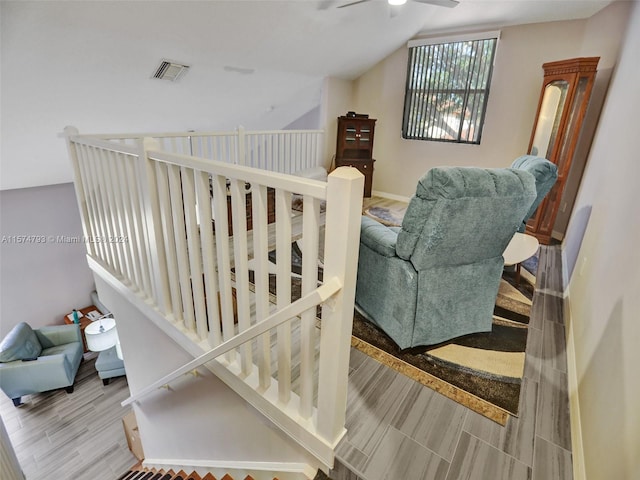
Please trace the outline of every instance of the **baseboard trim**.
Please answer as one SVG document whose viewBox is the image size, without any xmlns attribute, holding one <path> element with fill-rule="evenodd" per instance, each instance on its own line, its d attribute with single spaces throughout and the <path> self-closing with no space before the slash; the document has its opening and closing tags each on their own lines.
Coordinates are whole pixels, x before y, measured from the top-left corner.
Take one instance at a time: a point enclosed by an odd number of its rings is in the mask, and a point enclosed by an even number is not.
<svg viewBox="0 0 640 480">
<path fill-rule="evenodd" d="M 380 197 L 388 199 L 402 202 L 407 203 L 409 203 L 410 199 L 410 197 L 403 196 L 375 190 L 373 191 L 372 192 L 372 196 Z"/>
<path fill-rule="evenodd" d="M 569 286 L 563 277 L 563 282 L 565 285 L 564 291 L 563 312 L 565 322 L 567 367 L 568 384 L 570 415 L 573 470 L 573 478 L 576 480 L 586 480 L 585 458 L 581 422 L 579 392 L 579 381 L 578 377 L 573 322 L 571 311 L 571 307 Z M 566 272 L 566 260 L 563 250 L 562 254 L 563 272 Z"/>
</svg>

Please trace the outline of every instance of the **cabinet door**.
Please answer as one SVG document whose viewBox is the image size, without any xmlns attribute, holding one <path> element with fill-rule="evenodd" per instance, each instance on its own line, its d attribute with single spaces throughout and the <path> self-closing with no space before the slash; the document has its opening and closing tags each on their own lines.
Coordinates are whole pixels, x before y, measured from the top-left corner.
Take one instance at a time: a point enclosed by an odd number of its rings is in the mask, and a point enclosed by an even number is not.
<svg viewBox="0 0 640 480">
<path fill-rule="evenodd" d="M 598 57 L 590 57 L 550 63 L 543 65 L 545 73 L 537 115 L 529 147 L 530 154 L 546 158 L 558 167 L 558 177 L 554 186 L 538 208 L 535 214 L 527 223 L 527 232 L 536 236 L 542 244 L 548 244 L 552 236 L 556 218 L 582 126 L 588 104 L 595 75 Z"/>
<path fill-rule="evenodd" d="M 344 158 L 367 159 L 372 158 L 374 131 L 374 126 L 375 120 L 344 117 L 339 117 L 337 149 L 336 154 L 336 158 Z"/>
</svg>

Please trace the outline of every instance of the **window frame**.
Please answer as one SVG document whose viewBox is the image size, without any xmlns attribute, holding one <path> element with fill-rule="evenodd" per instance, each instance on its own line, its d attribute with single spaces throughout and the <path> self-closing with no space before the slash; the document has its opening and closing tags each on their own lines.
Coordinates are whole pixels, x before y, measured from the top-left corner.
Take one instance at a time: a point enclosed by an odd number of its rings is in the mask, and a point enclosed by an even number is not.
<svg viewBox="0 0 640 480">
<path fill-rule="evenodd" d="M 485 31 L 476 33 L 455 35 L 444 37 L 423 38 L 409 41 L 407 45 L 408 49 L 407 70 L 405 86 L 405 96 L 403 105 L 402 138 L 409 140 L 416 140 L 479 145 L 482 137 L 496 56 L 500 38 L 500 31 Z M 473 81 L 480 77 L 475 75 L 469 75 L 462 89 L 451 82 L 445 89 L 437 85 L 438 78 L 432 79 L 425 74 L 420 84 L 415 79 L 416 75 L 415 68 L 419 63 L 414 60 L 414 48 L 425 47 L 431 47 L 435 45 L 446 45 L 449 50 L 456 49 L 456 44 L 461 45 L 467 42 L 485 41 L 483 40 L 495 40 L 491 54 L 485 67 L 488 69 L 482 77 L 485 81 L 483 87 L 473 86 Z M 416 92 L 432 95 L 443 95 L 462 94 L 463 100 L 461 110 L 467 107 L 469 98 L 474 95 L 480 96 L 481 105 L 473 110 L 473 115 L 476 133 L 469 140 L 469 134 L 463 135 L 466 115 L 458 122 L 456 138 L 444 138 L 427 133 L 433 126 L 426 125 L 419 129 L 418 122 L 411 122 L 411 117 L 416 115 L 416 111 L 419 107 L 423 114 L 428 110 L 425 102 L 415 102 Z M 454 67 L 457 69 L 459 56 L 458 54 Z"/>
</svg>

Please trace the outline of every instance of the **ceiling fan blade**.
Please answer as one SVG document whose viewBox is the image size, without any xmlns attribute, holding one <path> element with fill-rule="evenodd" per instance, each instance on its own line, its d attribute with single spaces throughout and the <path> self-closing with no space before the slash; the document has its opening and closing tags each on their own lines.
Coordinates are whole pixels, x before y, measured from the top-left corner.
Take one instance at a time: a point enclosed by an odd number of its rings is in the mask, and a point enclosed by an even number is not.
<svg viewBox="0 0 640 480">
<path fill-rule="evenodd" d="M 452 8 L 456 7 L 459 3 L 459 1 L 453 0 L 413 0 L 419 3 L 429 4 L 448 8 Z"/>
<path fill-rule="evenodd" d="M 356 1 L 342 5 L 337 6 L 336 8 L 343 8 L 355 5 L 369 1 L 370 0 L 358 0 Z"/>
</svg>

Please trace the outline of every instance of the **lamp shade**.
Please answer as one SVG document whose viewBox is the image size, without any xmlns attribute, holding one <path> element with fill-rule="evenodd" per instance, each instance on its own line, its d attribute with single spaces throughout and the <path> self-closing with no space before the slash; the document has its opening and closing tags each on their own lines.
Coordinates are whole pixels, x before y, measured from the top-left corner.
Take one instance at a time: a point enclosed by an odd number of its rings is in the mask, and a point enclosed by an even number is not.
<svg viewBox="0 0 640 480">
<path fill-rule="evenodd" d="M 118 343 L 118 338 L 115 320 L 112 318 L 103 318 L 105 319 L 98 320 L 88 325 L 84 330 L 87 347 L 90 351 L 98 352 L 106 350 L 114 346 Z"/>
</svg>

